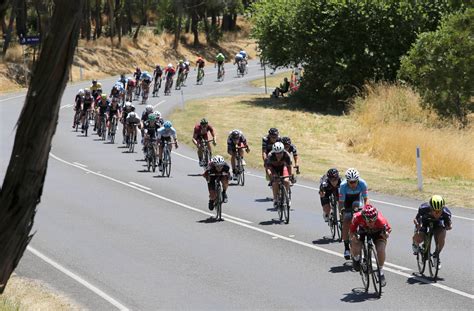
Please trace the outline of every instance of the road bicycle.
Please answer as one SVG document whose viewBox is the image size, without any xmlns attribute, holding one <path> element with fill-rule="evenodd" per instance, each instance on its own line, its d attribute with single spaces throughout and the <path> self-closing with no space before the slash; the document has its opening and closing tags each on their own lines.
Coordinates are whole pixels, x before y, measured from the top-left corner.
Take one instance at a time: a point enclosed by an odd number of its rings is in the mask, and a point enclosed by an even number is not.
<svg viewBox="0 0 474 311">
<path fill-rule="evenodd" d="M 136 80 L 135 93 L 135 95 L 134 100 L 138 100 L 141 93 L 141 89 L 140 80 Z"/>
<path fill-rule="evenodd" d="M 237 77 L 243 77 L 245 74 L 245 65 L 242 61 L 237 64 Z"/>
<path fill-rule="evenodd" d="M 196 83 L 198 85 L 202 85 L 204 76 L 204 69 L 202 68 L 198 68 L 197 78 Z"/>
<path fill-rule="evenodd" d="M 145 105 L 147 101 L 149 93 L 149 86 L 148 84 L 144 84 L 143 88 L 142 97 L 142 104 Z"/>
<path fill-rule="evenodd" d="M 90 125 L 90 120 L 92 119 L 92 115 L 91 110 L 87 110 L 85 113 L 84 122 L 82 126 L 84 133 L 84 134 L 87 138 L 88 134 L 88 130 Z"/>
<path fill-rule="evenodd" d="M 220 82 L 224 80 L 225 72 L 224 67 L 225 66 L 221 65 L 219 67 L 218 65 L 217 80 L 219 82 Z"/>
<path fill-rule="evenodd" d="M 180 90 L 182 85 L 183 85 L 184 78 L 184 74 L 181 72 L 182 73 L 178 73 L 177 81 L 176 83 L 175 90 Z"/>
<path fill-rule="evenodd" d="M 215 219 L 219 221 L 222 220 L 222 205 L 223 201 L 222 184 L 221 178 L 226 175 L 222 174 L 209 174 L 210 177 L 216 177 L 214 189 L 216 193 L 216 198 L 214 201 L 214 209 L 216 213 L 216 215 Z"/>
<path fill-rule="evenodd" d="M 245 166 L 243 163 L 243 159 L 240 154 L 240 150 L 242 149 L 246 149 L 248 147 L 240 147 L 240 146 L 235 148 L 236 150 L 236 156 L 235 160 L 236 162 L 235 166 L 237 182 L 238 185 L 244 186 L 245 182 Z"/>
<path fill-rule="evenodd" d="M 382 291 L 381 272 L 378 258 L 374 243 L 371 235 L 364 232 L 365 233 L 358 233 L 362 243 L 361 257 L 360 262 L 360 269 L 359 271 L 365 291 L 368 292 L 370 285 L 371 279 L 377 297 L 381 296 Z"/>
<path fill-rule="evenodd" d="M 74 119 L 75 130 L 77 133 L 80 124 L 81 116 L 81 110 L 79 109 L 78 108 L 75 112 Z"/>
<path fill-rule="evenodd" d="M 208 164 L 212 157 L 212 153 L 208 146 L 208 143 L 213 142 L 214 142 L 214 139 L 210 140 L 204 140 L 204 139 L 200 141 L 200 147 L 202 151 L 202 160 L 200 164 L 200 166 L 204 167 Z"/>
<path fill-rule="evenodd" d="M 284 183 L 284 179 L 289 178 L 289 176 L 277 176 L 279 177 L 274 177 L 278 179 L 278 196 L 277 194 L 278 202 L 277 209 L 280 222 L 281 220 L 282 222 L 284 217 L 285 224 L 289 224 L 290 214 L 291 201 L 289 192 L 287 191 Z"/>
<path fill-rule="evenodd" d="M 439 269 L 439 254 L 437 254 L 438 258 L 434 257 L 431 251 L 431 246 L 433 238 L 434 228 L 434 222 L 431 221 L 428 226 L 424 241 L 420 247 L 419 245 L 419 250 L 416 256 L 419 273 L 423 275 L 425 271 L 426 266 L 428 263 L 428 268 L 430 276 L 436 281 L 438 275 Z"/>
<path fill-rule="evenodd" d="M 164 141 L 163 146 L 163 155 L 162 164 L 161 168 L 162 176 L 170 177 L 171 167 L 171 152 L 170 145 L 174 144 L 175 145 L 177 143 L 173 143 L 166 141 Z"/>
<path fill-rule="evenodd" d="M 130 85 L 127 87 L 126 94 L 126 101 L 132 102 L 134 100 L 133 96 L 135 87 Z"/>
<path fill-rule="evenodd" d="M 129 148 L 129 153 L 133 153 L 137 138 L 137 125 L 135 124 L 129 124 L 127 127 L 128 129 L 127 133 L 126 138 L 127 147 Z M 130 130 L 131 127 L 131 132 Z"/>
<path fill-rule="evenodd" d="M 104 112 L 100 117 L 100 125 L 99 132 L 102 140 L 105 141 L 106 139 L 106 115 Z"/>
<path fill-rule="evenodd" d="M 165 95 L 170 95 L 173 83 L 173 79 L 170 77 L 166 79 L 165 90 Z"/>
<path fill-rule="evenodd" d="M 110 122 L 109 133 L 110 140 L 112 144 L 114 144 L 116 131 L 117 127 L 117 118 L 114 114 Z"/>
<path fill-rule="evenodd" d="M 156 170 L 156 165 L 157 167 L 156 158 L 156 151 L 155 147 L 156 141 L 150 138 L 148 138 L 147 143 L 145 147 L 147 152 L 146 151 L 146 156 L 145 156 L 147 164 L 147 169 L 149 173 L 151 168 L 154 173 Z"/>
<path fill-rule="evenodd" d="M 161 88 L 161 76 L 155 79 L 154 84 L 152 95 L 154 97 L 158 96 L 159 89 Z"/>
<path fill-rule="evenodd" d="M 338 210 L 338 198 L 336 198 L 335 194 L 331 193 L 329 197 L 329 202 L 331 210 L 329 217 L 328 224 L 331 234 L 332 238 L 335 239 L 337 235 L 337 239 L 340 243 L 342 240 L 342 224 L 341 220 L 342 218 L 339 213 Z"/>
</svg>

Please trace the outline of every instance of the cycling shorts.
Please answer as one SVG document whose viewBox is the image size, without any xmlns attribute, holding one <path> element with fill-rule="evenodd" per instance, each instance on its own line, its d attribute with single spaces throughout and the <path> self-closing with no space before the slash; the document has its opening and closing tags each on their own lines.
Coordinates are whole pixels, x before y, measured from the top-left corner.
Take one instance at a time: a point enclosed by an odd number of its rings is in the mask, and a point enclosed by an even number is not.
<svg viewBox="0 0 474 311">
<path fill-rule="evenodd" d="M 321 205 L 323 206 L 327 204 L 330 204 L 330 196 L 332 192 L 330 191 L 325 191 L 325 193 L 323 197 L 320 197 Z M 338 195 L 339 194 L 335 193 L 336 203 L 337 201 Z"/>
<path fill-rule="evenodd" d="M 277 174 L 279 176 L 289 176 L 288 167 L 286 165 L 282 165 L 284 166 L 272 167 L 270 168 L 273 174 Z"/>
<path fill-rule="evenodd" d="M 162 136 L 161 139 L 160 146 L 163 147 L 164 145 L 165 140 L 167 142 L 171 142 L 171 138 L 170 136 L 166 137 Z"/>
<path fill-rule="evenodd" d="M 208 186 L 208 190 L 211 191 L 215 189 L 215 185 L 217 177 L 218 176 L 211 176 L 209 177 Z M 225 175 L 221 177 L 221 181 L 225 181 L 226 179 L 228 182 L 229 176 L 227 175 Z"/>
<path fill-rule="evenodd" d="M 430 225 L 430 223 L 429 222 L 425 222 L 421 225 L 420 229 L 416 229 L 416 226 L 415 228 L 415 232 L 425 233 L 426 234 Z M 445 226 L 442 222 L 438 221 L 439 222 L 433 222 L 433 230 L 438 230 L 440 229 L 445 230 Z"/>
<path fill-rule="evenodd" d="M 381 233 L 383 232 L 372 233 L 374 234 L 364 232 L 362 233 L 358 233 L 359 235 L 358 241 L 363 241 L 364 240 L 366 236 L 370 236 L 374 242 L 378 241 L 382 241 L 386 243 L 387 241 L 387 240 L 383 234 Z"/>
</svg>

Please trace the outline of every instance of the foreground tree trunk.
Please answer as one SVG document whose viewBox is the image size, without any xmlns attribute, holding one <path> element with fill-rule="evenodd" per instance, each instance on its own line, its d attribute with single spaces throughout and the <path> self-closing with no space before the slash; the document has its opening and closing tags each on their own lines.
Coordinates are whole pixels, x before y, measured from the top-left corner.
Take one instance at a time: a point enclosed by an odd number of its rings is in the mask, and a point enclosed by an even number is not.
<svg viewBox="0 0 474 311">
<path fill-rule="evenodd" d="M 46 172 L 51 143 L 57 124 L 60 102 L 67 80 L 75 49 L 77 44 L 84 0 L 56 0 L 50 30 L 44 37 L 44 42 L 39 60 L 35 66 L 23 109 L 17 124 L 17 130 L 12 153 L 0 194 L 0 294 L 3 292 L 11 274 L 16 267 L 32 237 L 30 233 L 33 223 L 37 205 L 41 198 Z"/>
</svg>

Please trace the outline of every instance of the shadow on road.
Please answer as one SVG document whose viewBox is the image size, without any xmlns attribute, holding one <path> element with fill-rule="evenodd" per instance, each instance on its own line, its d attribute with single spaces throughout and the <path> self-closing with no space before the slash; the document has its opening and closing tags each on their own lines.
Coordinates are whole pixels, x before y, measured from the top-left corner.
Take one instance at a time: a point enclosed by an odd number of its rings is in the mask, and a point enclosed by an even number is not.
<svg viewBox="0 0 474 311">
<path fill-rule="evenodd" d="M 253 200 L 256 202 L 262 203 L 266 202 L 270 202 L 273 200 L 267 197 L 265 198 L 261 198 Z"/>
<path fill-rule="evenodd" d="M 347 262 L 346 262 L 341 266 L 335 266 L 330 268 L 329 272 L 334 273 L 340 273 L 344 272 L 351 271 L 353 270 L 352 265 Z"/>
<path fill-rule="evenodd" d="M 187 174 L 187 176 L 192 177 L 202 177 L 202 174 L 200 173 L 196 174 Z"/>
<path fill-rule="evenodd" d="M 214 217 L 213 216 L 209 217 L 209 218 L 197 221 L 199 223 L 203 223 L 207 224 L 212 223 L 224 221 L 222 218 L 222 220 L 218 220 Z"/>
<path fill-rule="evenodd" d="M 284 222 L 277 219 L 273 219 L 268 221 L 263 221 L 258 224 L 262 225 L 271 225 L 280 224 L 284 223 Z"/>
<path fill-rule="evenodd" d="M 321 245 L 325 245 L 336 242 L 338 241 L 331 239 L 333 238 L 324 237 L 322 238 L 321 238 L 317 240 L 312 241 L 313 244 Z"/>
<path fill-rule="evenodd" d="M 355 303 L 364 302 L 370 300 L 377 300 L 379 299 L 375 293 L 367 293 L 364 288 L 355 288 L 349 293 L 343 294 L 346 296 L 341 299 L 341 301 L 351 303 Z"/>
<path fill-rule="evenodd" d="M 432 283 L 436 283 L 438 281 L 445 281 L 443 280 L 445 279 L 437 277 L 436 281 L 432 278 L 415 272 L 413 273 L 412 274 L 413 278 L 408 278 L 406 282 L 408 284 L 413 285 L 417 284 L 418 285 L 428 285 Z"/>
</svg>

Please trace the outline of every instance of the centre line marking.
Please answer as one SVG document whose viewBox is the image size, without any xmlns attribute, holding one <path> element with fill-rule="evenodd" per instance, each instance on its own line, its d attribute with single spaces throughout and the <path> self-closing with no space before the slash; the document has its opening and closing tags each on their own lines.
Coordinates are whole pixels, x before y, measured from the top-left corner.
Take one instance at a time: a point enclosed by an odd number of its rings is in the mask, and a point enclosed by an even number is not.
<svg viewBox="0 0 474 311">
<path fill-rule="evenodd" d="M 73 162 L 73 163 L 82 167 L 87 167 L 87 165 L 79 163 L 80 162 Z"/>
<path fill-rule="evenodd" d="M 167 101 L 165 100 L 163 100 L 161 101 L 152 107 L 155 108 L 165 102 Z"/>
<path fill-rule="evenodd" d="M 131 184 L 136 186 L 147 190 L 151 190 L 151 188 L 144 186 L 134 182 L 128 182 Z"/>
</svg>

